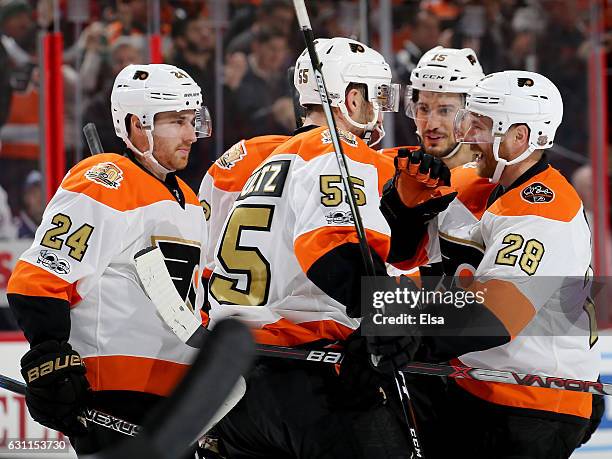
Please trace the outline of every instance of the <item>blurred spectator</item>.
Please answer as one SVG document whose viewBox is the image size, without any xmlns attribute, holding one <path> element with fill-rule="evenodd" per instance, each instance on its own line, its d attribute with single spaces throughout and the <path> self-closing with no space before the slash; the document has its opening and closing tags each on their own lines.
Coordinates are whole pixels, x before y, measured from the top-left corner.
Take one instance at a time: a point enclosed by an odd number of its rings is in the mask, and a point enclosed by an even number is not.
<svg viewBox="0 0 612 459">
<path fill-rule="evenodd" d="M 174 22 L 172 29 L 172 34 L 174 49 L 174 54 L 171 63 L 184 70 L 194 79 L 203 91 L 203 103 L 208 109 L 213 119 L 213 143 L 208 139 L 200 139 L 193 145 L 189 159 L 189 165 L 179 174 L 193 189 L 197 190 L 204 174 L 212 162 L 216 159 L 214 155 L 216 140 L 214 134 L 215 110 L 215 91 L 214 80 L 215 72 L 214 61 L 215 37 L 212 25 L 206 18 L 199 16 L 189 16 Z"/>
<path fill-rule="evenodd" d="M 103 87 L 95 96 L 85 103 L 83 115 L 83 123 L 86 124 L 92 122 L 96 125 L 104 150 L 108 152 L 122 153 L 125 148 L 124 143 L 116 136 L 110 109 L 110 96 L 114 80 L 117 74 L 126 66 L 130 64 L 140 64 L 144 63 L 144 42 L 143 37 L 135 36 L 124 36 L 117 39 L 111 47 L 110 56 L 110 67 L 109 72 L 105 76 Z"/>
<path fill-rule="evenodd" d="M 252 51 L 246 59 L 241 58 L 239 53 L 228 58 L 226 78 L 226 84 L 231 91 L 230 98 L 232 103 L 240 109 L 232 112 L 232 116 L 236 118 L 240 127 L 233 132 L 234 136 L 241 132 L 236 141 L 243 137 L 249 138 L 258 135 L 273 133 L 290 133 L 295 125 L 291 94 L 286 72 L 287 38 L 281 30 L 272 27 L 259 29 L 252 44 Z M 231 140 L 226 139 L 226 144 Z"/>
<path fill-rule="evenodd" d="M 0 0 L 0 32 L 2 35 L 2 43 L 14 62 L 20 65 L 25 63 L 29 60 L 29 56 L 35 53 L 37 42 L 37 32 L 36 25 L 32 16 L 32 10 L 29 4 L 26 0 Z"/>
<path fill-rule="evenodd" d="M 186 71 L 198 84 L 203 91 L 205 102 L 212 114 L 214 103 L 212 97 L 214 97 L 214 58 L 215 40 L 214 31 L 206 17 L 188 17 L 174 22 L 172 29 L 172 36 L 175 49 L 172 64 Z"/>
<path fill-rule="evenodd" d="M 396 55 L 396 66 L 397 76 L 400 81 L 405 84 L 409 84 L 411 71 L 416 67 L 419 60 L 424 53 L 438 44 L 440 35 L 439 20 L 433 13 L 424 10 L 419 12 L 415 15 L 410 15 L 413 19 L 410 23 L 410 39 L 404 43 L 402 48 Z"/>
<path fill-rule="evenodd" d="M 571 150 L 585 154 L 589 144 L 584 141 L 588 138 L 588 118 L 586 110 L 588 102 L 588 71 L 586 61 L 581 58 L 579 51 L 586 39 L 583 33 L 575 1 L 545 0 L 541 3 L 544 10 L 547 14 L 546 27 L 542 35 L 543 39 L 537 42 L 537 51 L 539 72 L 549 77 L 559 89 L 563 98 L 564 106 L 563 122 L 555 139 L 556 142 Z"/>
<path fill-rule="evenodd" d="M 277 28 L 288 40 L 294 26 L 294 9 L 292 3 L 288 0 L 263 0 L 256 11 L 256 17 L 250 28 L 231 38 L 226 47 L 226 52 L 231 55 L 236 52 L 241 52 L 247 55 L 251 50 L 251 45 L 256 38 L 256 34 L 261 30 L 273 27 Z"/>
<path fill-rule="evenodd" d="M 7 194 L 4 189 L 0 186 L 0 240 L 11 240 L 17 237 L 17 228 L 14 224 L 9 204 L 8 203 Z"/>
<path fill-rule="evenodd" d="M 108 40 L 111 44 L 123 35 L 141 35 L 146 34 L 147 30 L 148 19 L 147 0 L 117 0 L 116 4 L 117 8 L 117 20 L 108 25 L 107 30 L 107 36 Z"/>
<path fill-rule="evenodd" d="M 464 4 L 456 24 L 451 28 L 444 30 L 440 37 L 440 44 L 445 47 L 460 48 L 468 47 L 473 49 L 478 55 L 485 74 L 499 71 L 507 70 L 506 59 L 506 50 L 509 46 L 506 41 L 511 35 L 511 21 L 515 10 L 513 6 L 516 0 L 508 0 L 501 2 L 494 0 L 483 0 L 479 1 L 469 1 Z"/>
<path fill-rule="evenodd" d="M 43 200 L 42 179 L 41 173 L 37 170 L 33 170 L 27 176 L 23 187 L 22 204 L 22 208 L 16 220 L 18 228 L 18 238 L 33 239 L 37 229 L 41 221 L 45 205 Z"/>
</svg>

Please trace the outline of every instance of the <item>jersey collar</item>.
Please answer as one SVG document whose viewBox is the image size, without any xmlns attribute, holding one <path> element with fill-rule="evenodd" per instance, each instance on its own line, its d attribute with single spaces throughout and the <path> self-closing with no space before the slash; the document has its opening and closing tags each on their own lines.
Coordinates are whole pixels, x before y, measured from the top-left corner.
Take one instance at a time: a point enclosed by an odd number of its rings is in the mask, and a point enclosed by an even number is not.
<svg viewBox="0 0 612 459">
<path fill-rule="evenodd" d="M 532 166 L 520 176 L 507 188 L 504 188 L 500 183 L 495 187 L 488 200 L 487 207 L 493 204 L 497 199 L 510 190 L 518 187 L 548 168 L 550 164 L 547 157 L 546 153 L 544 153 L 537 163 Z"/>
</svg>

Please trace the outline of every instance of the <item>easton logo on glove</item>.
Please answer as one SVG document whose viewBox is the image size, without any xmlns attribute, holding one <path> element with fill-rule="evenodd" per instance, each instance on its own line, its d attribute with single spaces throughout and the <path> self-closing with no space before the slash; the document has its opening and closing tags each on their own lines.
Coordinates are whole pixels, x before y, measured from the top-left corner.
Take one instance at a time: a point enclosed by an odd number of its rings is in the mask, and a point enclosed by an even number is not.
<svg viewBox="0 0 612 459">
<path fill-rule="evenodd" d="M 81 359 L 77 354 L 60 356 L 48 361 L 28 370 L 26 373 L 27 377 L 27 383 L 31 383 L 37 379 L 50 373 L 70 367 L 80 367 L 84 364 Z"/>
</svg>

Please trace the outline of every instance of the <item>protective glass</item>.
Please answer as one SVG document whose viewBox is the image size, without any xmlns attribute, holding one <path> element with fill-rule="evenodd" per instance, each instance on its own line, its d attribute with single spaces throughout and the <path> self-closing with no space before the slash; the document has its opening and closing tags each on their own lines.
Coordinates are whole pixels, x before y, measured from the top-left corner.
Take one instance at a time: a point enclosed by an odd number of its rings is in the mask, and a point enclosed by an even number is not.
<svg viewBox="0 0 612 459">
<path fill-rule="evenodd" d="M 468 144 L 492 144 L 494 140 L 493 129 L 493 121 L 490 117 L 474 113 L 466 109 L 460 109 L 455 116 L 454 125 L 454 135 L 457 142 Z"/>
<path fill-rule="evenodd" d="M 185 136 L 185 128 L 194 132 L 196 138 L 201 138 L 210 137 L 212 133 L 212 121 L 207 107 L 203 106 L 201 108 L 193 110 L 185 110 L 178 112 L 165 112 L 159 113 L 155 116 L 154 127 L 154 135 L 161 137 L 165 137 L 176 138 Z"/>
<path fill-rule="evenodd" d="M 447 93 L 436 93 L 428 91 L 427 93 L 434 96 L 428 100 L 420 96 L 418 101 L 413 101 L 413 91 L 412 87 L 408 87 L 405 94 L 404 100 L 405 114 L 412 119 L 424 121 L 436 117 L 442 121 L 452 122 L 458 110 L 464 107 L 463 97 L 454 97 L 458 100 L 453 100 L 453 96 Z"/>
<path fill-rule="evenodd" d="M 377 103 L 379 110 L 386 112 L 396 112 L 399 110 L 400 92 L 400 84 L 378 84 L 376 87 L 376 96 L 373 102 Z"/>
</svg>

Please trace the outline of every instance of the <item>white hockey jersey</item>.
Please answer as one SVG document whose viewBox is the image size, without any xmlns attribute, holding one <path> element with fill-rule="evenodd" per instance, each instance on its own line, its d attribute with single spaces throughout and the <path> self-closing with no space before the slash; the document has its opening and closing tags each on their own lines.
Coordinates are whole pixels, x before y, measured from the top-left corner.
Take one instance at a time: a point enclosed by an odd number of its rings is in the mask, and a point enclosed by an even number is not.
<svg viewBox="0 0 612 459">
<path fill-rule="evenodd" d="M 469 366 L 596 381 L 599 371 L 599 361 L 593 305 L 590 299 L 589 267 L 591 258 L 590 231 L 586 222 L 581 201 L 576 192 L 563 176 L 543 159 L 527 172 L 528 178 L 513 186 L 487 208 L 479 222 L 475 218 L 472 224 L 459 212 L 454 222 L 455 235 L 460 234 L 460 243 L 467 249 L 482 248 L 484 253 L 475 273 L 475 281 L 468 289 L 483 292 L 486 306 L 501 321 L 513 338 L 507 344 L 482 351 L 469 353 L 459 357 L 459 361 Z M 591 395 L 577 392 L 461 380 L 457 380 L 458 384 L 476 396 L 497 404 L 548 411 L 588 418 L 591 412 Z M 441 225 L 454 214 L 452 206 L 441 219 Z M 465 263 L 471 265 L 475 258 L 467 250 Z M 463 261 L 459 251 L 455 262 L 459 267 Z"/>
<path fill-rule="evenodd" d="M 340 177 L 338 167 L 327 128 L 315 128 L 295 136 L 280 146 L 251 175 L 234 204 L 215 249 L 215 267 L 209 283 L 210 316 L 212 324 L 224 317 L 231 316 L 237 317 L 254 329 L 255 338 L 261 343 L 291 346 L 323 339 L 336 340 L 346 338 L 358 325 L 358 320 L 349 318 L 344 305 L 327 295 L 308 278 L 307 273 L 314 263 L 335 248 L 348 242 L 357 243 L 357 235 Z M 383 261 L 388 257 L 390 230 L 378 208 L 383 185 L 394 174 L 393 162 L 366 146 L 362 140 L 347 132 L 340 135 L 369 244 Z"/>
<path fill-rule="evenodd" d="M 186 184 L 177 178 L 184 202 L 165 185 L 128 158 L 108 152 L 85 159 L 71 169 L 47 207 L 32 246 L 21 257 L 9 282 L 8 294 L 27 296 L 33 302 L 64 301 L 70 304 L 70 342 L 83 358 L 87 369 L 87 377 L 93 390 L 128 390 L 164 395 L 169 394 L 194 357 L 194 350 L 180 341 L 158 315 L 155 307 L 140 286 L 132 258 L 138 251 L 151 245 L 159 245 L 178 292 L 196 313 L 201 307 L 204 293 L 200 280 L 200 268 L 204 262 L 202 249 L 207 243 L 206 221 L 196 196 Z"/>
</svg>

